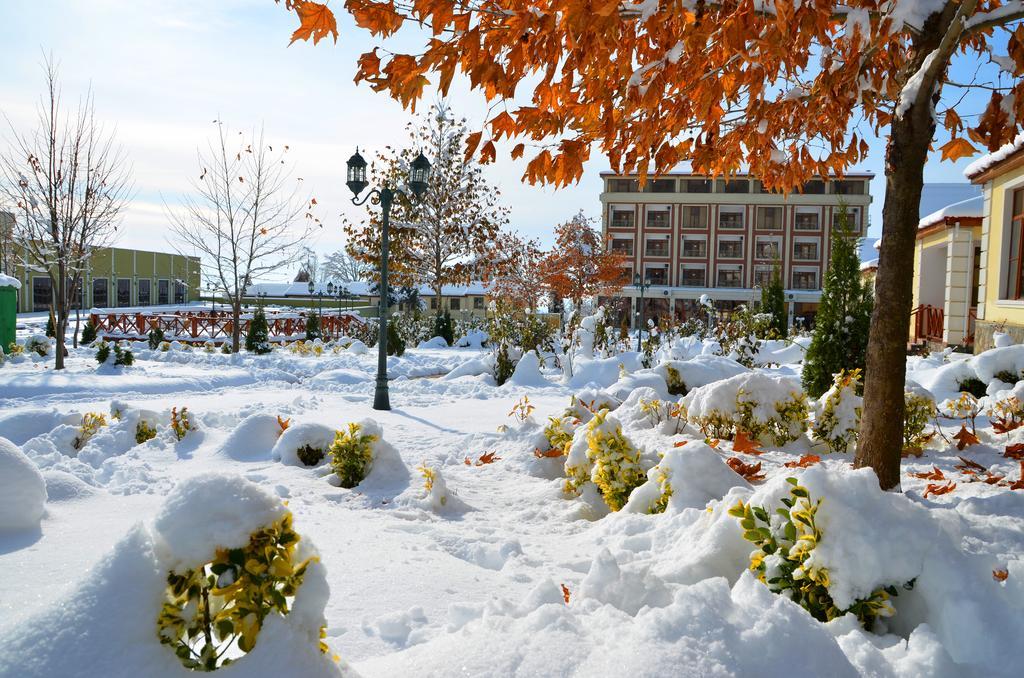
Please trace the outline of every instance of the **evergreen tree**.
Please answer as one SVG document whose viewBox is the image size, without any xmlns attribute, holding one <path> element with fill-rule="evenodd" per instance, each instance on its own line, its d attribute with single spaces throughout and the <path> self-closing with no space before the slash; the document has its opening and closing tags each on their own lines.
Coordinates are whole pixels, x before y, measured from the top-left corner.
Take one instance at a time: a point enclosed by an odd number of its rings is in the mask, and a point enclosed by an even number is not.
<svg viewBox="0 0 1024 678">
<path fill-rule="evenodd" d="M 97 331 L 91 316 L 83 327 L 81 332 L 80 343 L 84 345 L 88 345 L 95 341 L 97 337 Z"/>
<path fill-rule="evenodd" d="M 263 306 L 258 306 L 250 323 L 245 342 L 245 347 L 248 352 L 259 354 L 265 354 L 271 352 L 271 347 L 269 341 L 269 329 Z"/>
<path fill-rule="evenodd" d="M 454 330 L 450 312 L 446 309 L 443 314 L 439 313 L 435 318 L 434 329 L 434 336 L 438 336 L 444 338 L 449 346 L 453 344 L 454 340 Z"/>
<path fill-rule="evenodd" d="M 762 289 L 762 312 L 771 314 L 771 328 L 781 339 L 788 335 L 788 319 L 780 264 L 776 261 L 771 279 L 768 285 Z"/>
<path fill-rule="evenodd" d="M 406 346 L 405 342 L 402 338 L 397 330 L 396 324 L 393 318 L 388 323 L 388 346 L 387 344 L 388 355 L 401 356 L 405 353 Z"/>
<path fill-rule="evenodd" d="M 865 367 L 868 333 L 873 305 L 873 289 L 862 281 L 857 250 L 857 240 L 849 231 L 846 206 L 841 204 L 837 227 L 833 234 L 830 258 L 812 340 L 805 357 L 802 378 L 804 388 L 809 396 L 818 398 L 833 384 L 833 375 L 843 370 Z"/>
<path fill-rule="evenodd" d="M 307 341 L 318 339 L 322 339 L 322 334 L 320 324 L 320 319 L 318 315 L 314 313 L 310 313 L 306 319 L 306 333 L 305 337 Z"/>
</svg>

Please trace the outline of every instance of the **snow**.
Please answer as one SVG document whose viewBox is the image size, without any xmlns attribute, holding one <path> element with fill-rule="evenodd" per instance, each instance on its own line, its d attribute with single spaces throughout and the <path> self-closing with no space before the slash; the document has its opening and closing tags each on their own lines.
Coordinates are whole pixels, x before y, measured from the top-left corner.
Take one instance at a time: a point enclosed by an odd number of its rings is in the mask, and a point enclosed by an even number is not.
<svg viewBox="0 0 1024 678">
<path fill-rule="evenodd" d="M 959 218 L 980 218 L 984 216 L 984 208 L 982 196 L 977 196 L 969 199 L 950 204 L 921 218 L 918 225 L 919 228 L 924 228 L 931 225 L 943 222 L 948 218 L 956 219 Z"/>
<path fill-rule="evenodd" d="M 965 177 L 971 179 L 987 170 L 1009 157 L 1022 148 L 1024 148 L 1024 132 L 1020 132 L 1015 136 L 1013 140 L 1005 144 L 995 151 L 982 156 L 970 163 L 963 171 Z"/>
<path fill-rule="evenodd" d="M 135 367 L 119 374 L 98 374 L 90 349 L 71 349 L 68 371 L 58 379 L 42 360 L 0 366 L 0 435 L 13 440 L 21 469 L 32 470 L 39 511 L 30 527 L 0 536 L 0 676 L 104 675 L 185 676 L 171 650 L 156 641 L 155 626 L 168 570 L 206 562 L 216 549 L 244 544 L 253 530 L 291 510 L 303 555 L 319 554 L 287 616 L 267 619 L 254 651 L 221 673 L 252 676 L 624 675 L 1011 675 L 1024 657 L 1018 638 L 1024 629 L 1024 493 L 956 471 L 962 455 L 1015 482 L 1020 463 L 1002 455 L 1006 446 L 1024 441 L 1024 428 L 996 435 L 984 413 L 977 420 L 980 443 L 961 450 L 936 435 L 920 457 L 903 460 L 902 492 L 881 492 L 871 471 L 851 469 L 852 451 L 830 453 L 808 432 L 781 446 L 764 439 L 757 455 L 728 440 L 712 441 L 677 415 L 681 401 L 691 417 L 719 408 L 734 414 L 738 397 L 757 399 L 755 418 L 776 417 L 773 405 L 797 392 L 805 340 L 764 342 L 753 370 L 715 353 L 715 343 L 685 336 L 659 348 L 648 368 L 634 351 L 555 362 L 527 352 L 507 385 L 496 387 L 488 349 L 416 347 L 388 360 L 392 411 L 371 409 L 377 353 L 327 350 L 320 356 L 279 351 L 263 356 L 139 350 Z M 850 616 L 822 624 L 749 573 L 750 544 L 728 509 L 740 500 L 774 508 L 790 489 L 786 477 L 796 477 L 821 504 L 817 516 L 824 535 L 813 557 L 830 572 L 830 593 L 841 606 L 888 583 L 897 586 L 896 613 L 867 632 Z M 1012 393 L 1024 398 L 1024 385 L 995 382 L 995 372 L 1024 370 L 1024 346 L 1008 346 L 972 356 L 938 352 L 908 359 L 908 387 L 927 391 L 938 402 L 958 396 L 962 379 L 980 378 L 990 391 L 979 403 L 984 411 Z M 600 428 L 619 431 L 638 454 L 639 480 L 621 511 L 611 511 L 588 479 L 577 494 L 565 492 L 565 466 L 579 464 L 591 479 L 586 430 L 602 406 L 610 410 Z M 326 457 L 315 467 L 304 467 L 295 453 L 304 444 L 326 449 L 352 421 L 376 437 L 369 474 L 355 489 L 338 488 Z M 545 457 L 547 417 L 561 417 L 572 439 L 569 457 Z M 185 406 L 201 429 L 179 442 L 169 430 L 170 408 Z M 85 412 L 107 413 L 107 425 L 75 450 Z M 934 466 L 957 485 L 949 494 L 923 496 Z M 746 480 L 726 463 L 732 458 L 760 466 L 765 480 Z M 315 649 L 324 622 L 331 652 L 344 658 L 338 665 Z M 508 413 L 525 395 L 537 409 L 522 422 Z M 140 420 L 155 426 L 157 437 L 138 445 L 133 437 Z M 667 392 L 671 366 L 690 392 L 682 397 Z M 823 459 L 807 469 L 785 466 L 812 452 Z M 939 419 L 946 439 L 959 429 L 961 420 Z M 851 398 L 838 413 L 846 423 L 858 401 Z M 647 513 L 670 487 L 663 513 Z M 1005 583 L 993 579 L 994 569 L 1009 573 Z"/>
<path fill-rule="evenodd" d="M 15 444 L 4 438 L 0 438 L 0 533 L 37 528 L 44 514 L 47 495 L 46 483 L 39 469 Z"/>
<path fill-rule="evenodd" d="M 12 287 L 16 290 L 21 290 L 21 282 L 16 278 L 4 274 L 0 274 L 0 287 Z"/>
</svg>

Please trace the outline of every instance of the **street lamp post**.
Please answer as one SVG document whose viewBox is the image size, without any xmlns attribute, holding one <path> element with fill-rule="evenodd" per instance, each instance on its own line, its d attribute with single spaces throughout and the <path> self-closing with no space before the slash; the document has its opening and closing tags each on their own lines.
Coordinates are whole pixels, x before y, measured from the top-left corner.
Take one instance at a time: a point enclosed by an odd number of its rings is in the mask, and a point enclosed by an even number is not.
<svg viewBox="0 0 1024 678">
<path fill-rule="evenodd" d="M 639 299 L 639 304 L 637 313 L 638 323 L 638 329 L 637 352 L 642 352 L 642 338 L 644 317 L 643 308 L 644 293 L 651 285 L 650 280 L 643 281 L 638 272 L 634 277 L 634 286 L 639 289 L 640 294 Z"/>
<path fill-rule="evenodd" d="M 352 201 L 356 206 L 361 205 L 376 194 L 382 211 L 381 254 L 380 281 L 379 290 L 380 296 L 378 318 L 378 363 L 373 408 L 377 410 L 390 410 L 387 376 L 387 336 L 389 232 L 391 207 L 396 196 L 408 197 L 399 189 L 395 189 L 386 185 L 373 189 L 360 201 L 359 196 L 369 185 L 366 176 L 367 164 L 358 151 L 347 162 L 347 185 L 354 194 Z M 417 200 L 421 199 L 427 188 L 430 172 L 430 163 L 421 152 L 412 162 L 409 178 L 409 187 Z"/>
</svg>

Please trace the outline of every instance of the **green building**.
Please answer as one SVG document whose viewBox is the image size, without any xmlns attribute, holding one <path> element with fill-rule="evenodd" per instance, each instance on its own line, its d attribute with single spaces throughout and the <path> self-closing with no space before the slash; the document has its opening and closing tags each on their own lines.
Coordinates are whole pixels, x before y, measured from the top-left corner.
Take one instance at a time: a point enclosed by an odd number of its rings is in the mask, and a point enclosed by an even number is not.
<svg viewBox="0 0 1024 678">
<path fill-rule="evenodd" d="M 200 258 L 171 253 L 109 247 L 96 249 L 90 257 L 78 294 L 78 303 L 72 303 L 72 308 L 118 308 L 184 304 L 200 299 Z M 15 252 L 11 275 L 22 282 L 18 297 L 18 312 L 36 312 L 49 310 L 52 298 L 51 279 L 46 271 L 36 269 L 23 252 Z"/>
</svg>

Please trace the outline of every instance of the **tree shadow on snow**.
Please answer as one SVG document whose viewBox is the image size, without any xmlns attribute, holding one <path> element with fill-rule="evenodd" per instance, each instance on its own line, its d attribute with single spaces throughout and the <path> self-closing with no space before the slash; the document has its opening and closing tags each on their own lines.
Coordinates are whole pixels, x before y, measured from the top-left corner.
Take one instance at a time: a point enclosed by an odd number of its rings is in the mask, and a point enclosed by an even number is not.
<svg viewBox="0 0 1024 678">
<path fill-rule="evenodd" d="M 26 530 L 10 532 L 0 532 L 0 556 L 15 552 L 33 545 L 39 541 L 42 537 L 42 531 L 40 526 Z"/>
</svg>

